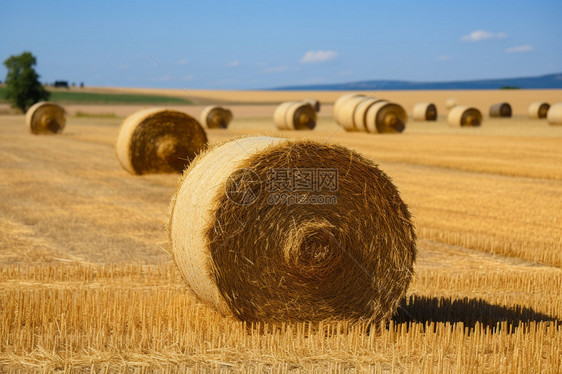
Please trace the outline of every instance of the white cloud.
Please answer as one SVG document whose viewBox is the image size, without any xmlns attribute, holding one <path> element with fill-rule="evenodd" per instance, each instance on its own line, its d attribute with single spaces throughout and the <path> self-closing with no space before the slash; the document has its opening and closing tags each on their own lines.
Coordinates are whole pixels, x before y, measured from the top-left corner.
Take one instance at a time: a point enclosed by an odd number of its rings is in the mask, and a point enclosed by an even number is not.
<svg viewBox="0 0 562 374">
<path fill-rule="evenodd" d="M 182 60 L 178 60 L 176 63 L 176 65 L 185 65 L 190 61 L 187 59 L 180 59 Z"/>
<path fill-rule="evenodd" d="M 533 49 L 531 45 L 519 45 L 521 46 L 516 46 L 510 47 L 505 50 L 506 53 L 523 53 L 532 51 Z"/>
<path fill-rule="evenodd" d="M 319 50 L 315 51 L 307 51 L 300 61 L 302 63 L 316 63 L 323 62 L 335 59 L 338 55 L 337 51 L 328 50 L 322 51 L 324 50 Z"/>
<path fill-rule="evenodd" d="M 124 70 L 128 69 L 129 67 L 129 65 L 127 64 L 123 64 L 119 66 L 119 69 Z"/>
<path fill-rule="evenodd" d="M 238 60 L 234 60 L 225 64 L 226 67 L 237 67 L 241 64 L 240 63 Z"/>
<path fill-rule="evenodd" d="M 489 39 L 498 39 L 507 37 L 507 34 L 503 32 L 499 32 L 495 33 L 482 30 L 476 30 L 467 35 L 462 36 L 460 40 L 465 41 L 476 42 Z"/>
<path fill-rule="evenodd" d="M 444 61 L 448 61 L 452 59 L 452 57 L 448 55 L 442 55 L 437 58 L 437 61 L 441 62 Z"/>
<path fill-rule="evenodd" d="M 338 75 L 343 77 L 345 76 L 349 76 L 353 74 L 353 70 L 345 70 L 347 71 L 343 71 L 338 74 Z"/>
<path fill-rule="evenodd" d="M 284 72 L 288 70 L 288 67 L 284 66 L 274 66 L 272 67 L 268 67 L 261 70 L 264 73 L 280 73 Z"/>
</svg>

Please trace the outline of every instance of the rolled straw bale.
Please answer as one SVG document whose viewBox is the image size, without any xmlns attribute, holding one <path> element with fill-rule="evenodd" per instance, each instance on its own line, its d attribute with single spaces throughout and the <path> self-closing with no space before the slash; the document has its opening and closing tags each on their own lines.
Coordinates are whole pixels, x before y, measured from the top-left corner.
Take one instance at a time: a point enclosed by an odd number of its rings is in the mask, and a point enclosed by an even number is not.
<svg viewBox="0 0 562 374">
<path fill-rule="evenodd" d="M 364 131 L 364 121 L 361 120 L 361 113 L 356 117 L 355 115 L 358 108 L 363 108 L 366 106 L 361 105 L 368 97 L 361 95 L 357 95 L 347 99 L 339 104 L 337 115 L 335 118 L 337 123 L 341 126 L 347 131 Z M 359 119 L 358 123 L 355 119 Z"/>
<path fill-rule="evenodd" d="M 419 121 L 437 121 L 437 109 L 434 103 L 419 103 L 414 106 L 413 111 L 413 116 L 414 120 Z"/>
<path fill-rule="evenodd" d="M 549 109 L 547 115 L 547 120 L 550 125 L 562 125 L 562 103 L 554 103 Z"/>
<path fill-rule="evenodd" d="M 333 109 L 334 117 L 336 120 L 339 116 L 339 110 L 347 101 L 348 100 L 358 96 L 365 96 L 359 94 L 353 93 L 349 93 L 351 94 L 346 94 L 339 97 L 334 103 Z"/>
<path fill-rule="evenodd" d="M 540 102 L 535 102 L 530 105 L 529 108 L 529 117 L 532 118 L 536 118 L 541 119 L 546 118 L 550 107 L 550 104 L 543 102 L 538 101 Z"/>
<path fill-rule="evenodd" d="M 412 277 L 413 263 L 416 257 L 415 234 L 408 209 L 392 182 L 373 162 L 344 147 L 303 140 L 296 141 L 267 137 L 248 137 L 226 143 L 203 153 L 196 158 L 185 172 L 179 187 L 171 202 L 168 229 L 171 253 L 182 275 L 194 293 L 203 301 L 225 314 L 247 321 L 310 321 L 328 318 L 383 320 L 392 316 Z M 286 181 L 286 171 L 330 171 L 338 178 L 335 185 L 322 184 L 322 177 L 309 178 L 319 187 L 298 194 L 305 198 L 315 194 L 338 200 L 322 204 L 276 202 L 273 198 L 277 192 L 291 191 L 290 186 L 280 187 Z"/>
<path fill-rule="evenodd" d="M 66 123 L 65 110 L 60 106 L 52 102 L 38 102 L 29 108 L 26 113 L 26 123 L 31 133 L 36 134 L 54 134 L 62 132 Z"/>
<path fill-rule="evenodd" d="M 489 114 L 490 117 L 496 117 L 507 118 L 512 116 L 512 109 L 509 103 L 505 102 L 500 102 L 502 103 L 498 103 L 494 104 L 490 107 Z"/>
<path fill-rule="evenodd" d="M 229 109 L 224 108 L 220 106 L 209 106 L 203 109 L 200 116 L 200 122 L 208 128 L 220 128 L 225 129 L 233 118 L 232 113 Z"/>
<path fill-rule="evenodd" d="M 384 101 L 379 101 L 369 107 L 366 114 L 366 124 L 365 128 L 367 132 L 390 133 L 399 133 L 403 131 L 407 122 L 407 114 L 403 107 L 398 104 L 389 102 L 382 100 Z"/>
<path fill-rule="evenodd" d="M 448 98 L 447 100 L 446 98 L 445 104 L 447 109 L 450 110 L 457 105 L 457 100 L 454 98 Z"/>
<path fill-rule="evenodd" d="M 366 113 L 371 106 L 376 103 L 383 100 L 362 95 L 358 95 L 346 100 L 340 106 L 338 110 L 338 115 L 335 121 L 347 131 L 366 131 Z"/>
<path fill-rule="evenodd" d="M 363 131 L 367 131 L 367 113 L 371 106 L 375 104 L 384 100 L 376 98 L 367 97 L 356 106 L 353 115 L 353 124 L 356 126 L 358 130 Z"/>
<path fill-rule="evenodd" d="M 321 107 L 321 102 L 315 99 L 309 99 L 311 98 L 303 100 L 303 101 L 308 103 L 313 107 L 316 112 L 319 112 Z"/>
<path fill-rule="evenodd" d="M 207 139 L 205 131 L 194 118 L 182 112 L 158 108 L 137 111 L 125 119 L 121 126 L 116 145 L 117 156 L 123 168 L 133 174 L 163 173 L 182 172 L 193 158 L 206 147 Z"/>
<path fill-rule="evenodd" d="M 449 112 L 448 117 L 448 125 L 455 127 L 461 127 L 480 126 L 482 121 L 482 116 L 481 112 L 477 109 L 472 107 L 464 106 L 456 106 Z"/>
<path fill-rule="evenodd" d="M 309 102 L 300 101 L 298 102 L 283 102 L 277 107 L 274 113 L 274 121 L 278 129 L 283 130 L 312 130 L 316 125 L 316 112 Z"/>
</svg>

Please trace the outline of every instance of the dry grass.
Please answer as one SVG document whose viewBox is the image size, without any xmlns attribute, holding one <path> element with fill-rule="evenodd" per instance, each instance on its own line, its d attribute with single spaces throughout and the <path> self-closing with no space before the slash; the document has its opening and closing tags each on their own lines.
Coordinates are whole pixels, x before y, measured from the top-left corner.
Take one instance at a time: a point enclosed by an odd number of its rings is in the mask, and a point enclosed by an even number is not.
<svg viewBox="0 0 562 374">
<path fill-rule="evenodd" d="M 347 326 L 335 323 L 247 326 L 220 315 L 198 302 L 187 290 L 163 248 L 166 244 L 165 226 L 169 199 L 176 187 L 177 175 L 130 176 L 119 165 L 113 151 L 120 118 L 69 118 L 65 132 L 59 136 L 35 137 L 27 133 L 23 116 L 0 116 L 0 329 L 0 371 L 17 372 L 63 370 L 85 372 L 172 372 L 184 369 L 262 372 L 314 371 L 319 372 L 363 371 L 368 372 L 529 372 L 555 373 L 560 371 L 562 303 L 562 201 L 559 194 L 562 189 L 562 128 L 518 115 L 518 106 L 534 93 L 507 93 L 500 98 L 512 103 L 516 116 L 511 119 L 485 120 L 480 129 L 453 129 L 446 126 L 444 114 L 434 123 L 409 122 L 403 135 L 389 136 L 336 132 L 330 140 L 348 146 L 376 161 L 394 181 L 413 212 L 419 241 L 419 257 L 407 299 L 389 327 Z M 235 118 L 228 130 L 208 130 L 210 143 L 224 141 L 231 135 L 253 133 L 325 140 L 337 130 L 329 105 L 323 105 L 316 130 L 305 133 L 275 131 L 272 119 L 273 105 L 232 107 Z M 474 93 L 446 94 L 442 100 L 430 93 L 385 97 L 406 106 L 425 97 L 443 106 L 445 97 L 455 96 L 461 104 Z M 482 97 L 474 100 L 498 101 L 497 93 Z M 313 95 L 325 103 L 328 97 Z M 560 91 L 544 92 L 559 97 Z"/>
<path fill-rule="evenodd" d="M 111 371 L 149 368 L 170 370 L 179 368 L 273 370 L 282 372 L 291 369 L 339 371 L 353 369 L 380 372 L 390 371 L 451 372 L 553 372 L 562 364 L 559 353 L 562 348 L 560 296 L 551 316 L 520 305 L 534 305 L 525 296 L 529 288 L 542 290 L 562 285 L 560 274 L 495 274 L 479 277 L 469 274 L 459 277 L 443 275 L 437 278 L 429 274 L 422 275 L 417 283 L 426 293 L 484 292 L 501 284 L 501 290 L 516 293 L 498 305 L 479 298 L 457 297 L 412 296 L 390 325 L 374 326 L 329 322 L 274 325 L 262 324 L 247 325 L 221 316 L 198 302 L 186 291 L 183 283 L 173 266 L 143 267 L 136 265 L 110 266 L 59 265 L 36 267 L 4 267 L 0 273 L 3 307 L 0 313 L 0 368 L 14 371 L 21 368 L 66 369 L 80 371 L 108 367 Z"/>
</svg>

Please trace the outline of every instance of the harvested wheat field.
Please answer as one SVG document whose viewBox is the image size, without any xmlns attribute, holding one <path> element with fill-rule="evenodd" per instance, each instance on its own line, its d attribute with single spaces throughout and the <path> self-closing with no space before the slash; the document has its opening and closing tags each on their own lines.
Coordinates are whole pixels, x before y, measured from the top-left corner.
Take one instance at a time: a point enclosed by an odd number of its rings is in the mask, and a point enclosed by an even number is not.
<svg viewBox="0 0 562 374">
<path fill-rule="evenodd" d="M 293 322 L 242 322 L 232 316 L 224 316 L 198 299 L 173 260 L 167 229 L 170 201 L 180 183 L 178 174 L 133 175 L 123 169 L 115 155 L 115 144 L 123 118 L 142 108 L 138 106 L 94 106 L 66 107 L 66 130 L 58 135 L 31 136 L 23 115 L 0 115 L 0 368 L 0 372 L 151 372 L 204 371 L 285 372 L 560 373 L 562 367 L 562 126 L 552 126 L 544 119 L 529 119 L 528 107 L 533 101 L 562 102 L 562 91 L 516 91 L 451 91 L 384 92 L 385 99 L 401 104 L 408 112 L 419 102 L 434 102 L 439 114 L 435 122 L 409 121 L 402 134 L 374 134 L 343 131 L 333 118 L 333 102 L 344 92 L 192 92 L 204 105 L 227 104 L 234 117 L 227 129 L 206 129 L 210 148 L 239 136 L 262 135 L 340 145 L 360 154 L 390 177 L 410 211 L 417 238 L 417 254 L 411 281 L 392 319 L 378 323 L 332 318 Z M 281 101 L 300 100 L 314 96 L 322 103 L 314 131 L 277 130 L 272 114 Z M 484 115 L 480 127 L 449 127 L 445 100 L 453 96 L 458 104 L 478 108 Z M 514 110 L 512 118 L 488 118 L 488 107 L 500 101 L 508 101 Z M 371 281 L 361 264 L 346 260 L 357 283 Z M 194 105 L 173 108 L 197 117 L 203 108 Z M 255 240 L 268 241 L 265 231 Z M 76 117 L 77 110 L 91 115 Z"/>
</svg>

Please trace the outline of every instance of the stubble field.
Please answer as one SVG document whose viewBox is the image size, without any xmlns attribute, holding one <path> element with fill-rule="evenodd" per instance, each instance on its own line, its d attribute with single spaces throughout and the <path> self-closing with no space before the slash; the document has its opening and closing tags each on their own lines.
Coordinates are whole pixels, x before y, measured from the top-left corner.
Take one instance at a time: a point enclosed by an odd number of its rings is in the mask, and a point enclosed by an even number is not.
<svg viewBox="0 0 562 374">
<path fill-rule="evenodd" d="M 315 371 L 320 372 L 531 372 L 558 373 L 562 368 L 562 126 L 549 126 L 545 120 L 530 120 L 525 113 L 530 102 L 540 100 L 562 102 L 561 91 L 528 91 L 442 92 L 390 92 L 379 95 L 403 104 L 410 114 L 415 101 L 436 101 L 440 115 L 436 123 L 409 122 L 403 135 L 346 134 L 333 120 L 331 102 L 343 93 L 303 93 L 193 92 L 201 102 L 229 102 L 235 118 L 228 130 L 206 130 L 211 144 L 248 134 L 264 134 L 333 142 L 348 146 L 375 161 L 394 181 L 413 214 L 417 232 L 419 256 L 415 266 L 415 278 L 399 311 L 390 323 L 378 326 L 349 325 L 342 321 L 327 321 L 317 324 L 248 325 L 223 317 L 197 300 L 186 287 L 167 252 L 166 225 L 169 201 L 176 188 L 178 175 L 130 176 L 117 162 L 114 145 L 122 117 L 137 110 L 137 106 L 68 105 L 67 129 L 59 136 L 32 136 L 27 132 L 23 115 L 0 115 L 0 371 L 15 372 L 62 370 L 84 372 L 171 372 L 184 369 L 263 372 Z M 301 132 L 276 131 L 271 117 L 277 101 L 316 95 L 324 103 L 316 130 Z M 481 128 L 457 129 L 446 126 L 444 101 L 448 96 L 481 109 L 485 118 Z M 488 119 L 487 112 L 490 103 L 509 100 L 514 108 L 513 119 Z M 200 106 L 177 107 L 198 117 Z M 73 116 L 78 111 L 92 116 Z"/>
</svg>

